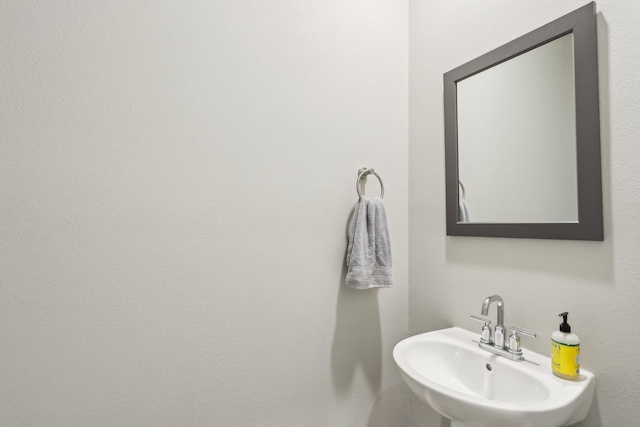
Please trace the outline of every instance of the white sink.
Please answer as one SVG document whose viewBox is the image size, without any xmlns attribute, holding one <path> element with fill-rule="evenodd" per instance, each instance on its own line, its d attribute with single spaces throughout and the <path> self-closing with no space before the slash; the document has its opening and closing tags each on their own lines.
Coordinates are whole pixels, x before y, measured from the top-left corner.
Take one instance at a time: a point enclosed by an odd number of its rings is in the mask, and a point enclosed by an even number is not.
<svg viewBox="0 0 640 427">
<path fill-rule="evenodd" d="M 556 427 L 569 425 L 584 419 L 589 410 L 594 392 L 595 381 L 592 373 L 582 370 L 578 381 L 562 380 L 551 373 L 551 359 L 524 349 L 525 361 L 514 361 L 478 348 L 479 335 L 456 327 L 445 329 L 416 335 L 403 340 L 394 347 L 393 356 L 405 381 L 414 392 L 442 415 L 452 420 L 451 427 Z"/>
</svg>

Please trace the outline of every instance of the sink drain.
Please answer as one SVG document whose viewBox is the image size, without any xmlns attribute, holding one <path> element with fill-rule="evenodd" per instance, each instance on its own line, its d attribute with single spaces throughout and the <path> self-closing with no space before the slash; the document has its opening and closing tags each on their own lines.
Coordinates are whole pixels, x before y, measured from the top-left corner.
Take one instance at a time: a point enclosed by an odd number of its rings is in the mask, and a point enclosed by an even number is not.
<svg viewBox="0 0 640 427">
<path fill-rule="evenodd" d="M 485 366 L 488 371 L 492 371 L 492 369 L 493 369 L 491 364 L 487 363 Z"/>
</svg>

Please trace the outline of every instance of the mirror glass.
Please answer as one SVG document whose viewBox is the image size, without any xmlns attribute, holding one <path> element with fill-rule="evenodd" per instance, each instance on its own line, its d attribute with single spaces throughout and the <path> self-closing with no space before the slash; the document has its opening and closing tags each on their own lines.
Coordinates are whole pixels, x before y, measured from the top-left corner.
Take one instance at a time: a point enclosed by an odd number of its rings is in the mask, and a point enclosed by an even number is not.
<svg viewBox="0 0 640 427">
<path fill-rule="evenodd" d="M 504 223 L 578 222 L 576 148 L 573 34 L 568 34 L 458 82 L 457 88 L 458 140 L 458 177 L 465 189 L 464 202 L 468 213 L 457 221 Z"/>
<path fill-rule="evenodd" d="M 603 240 L 598 80 L 597 37 L 595 6 L 592 2 L 444 74 L 445 143 L 447 228 L 447 235 L 590 240 Z"/>
</svg>

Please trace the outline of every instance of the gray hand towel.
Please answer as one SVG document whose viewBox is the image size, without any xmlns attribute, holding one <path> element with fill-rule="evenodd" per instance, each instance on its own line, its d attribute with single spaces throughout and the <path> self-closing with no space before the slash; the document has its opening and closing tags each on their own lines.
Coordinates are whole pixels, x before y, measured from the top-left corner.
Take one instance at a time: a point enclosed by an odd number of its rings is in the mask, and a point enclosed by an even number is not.
<svg viewBox="0 0 640 427">
<path fill-rule="evenodd" d="M 386 213 L 382 199 L 378 198 L 371 199 L 361 196 L 357 204 L 349 229 L 349 241 L 347 251 L 347 266 L 346 285 L 356 289 L 368 289 L 392 286 L 392 269 L 391 248 Z"/>
<path fill-rule="evenodd" d="M 463 198 L 459 198 L 458 223 L 459 222 L 470 222 L 470 218 L 467 206 L 464 199 Z"/>
</svg>

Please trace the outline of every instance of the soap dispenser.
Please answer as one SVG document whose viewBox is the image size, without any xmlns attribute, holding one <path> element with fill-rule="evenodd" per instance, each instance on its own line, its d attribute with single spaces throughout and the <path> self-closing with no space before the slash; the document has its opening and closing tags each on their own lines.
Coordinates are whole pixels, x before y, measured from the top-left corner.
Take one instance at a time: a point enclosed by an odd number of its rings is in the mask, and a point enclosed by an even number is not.
<svg viewBox="0 0 640 427">
<path fill-rule="evenodd" d="M 576 380 L 579 378 L 580 364 L 579 358 L 580 350 L 580 341 L 578 336 L 571 332 L 571 327 L 567 322 L 568 312 L 563 312 L 558 315 L 563 318 L 563 322 L 559 325 L 559 330 L 553 332 L 551 336 L 552 356 L 552 372 L 558 377 L 569 380 Z"/>
</svg>

